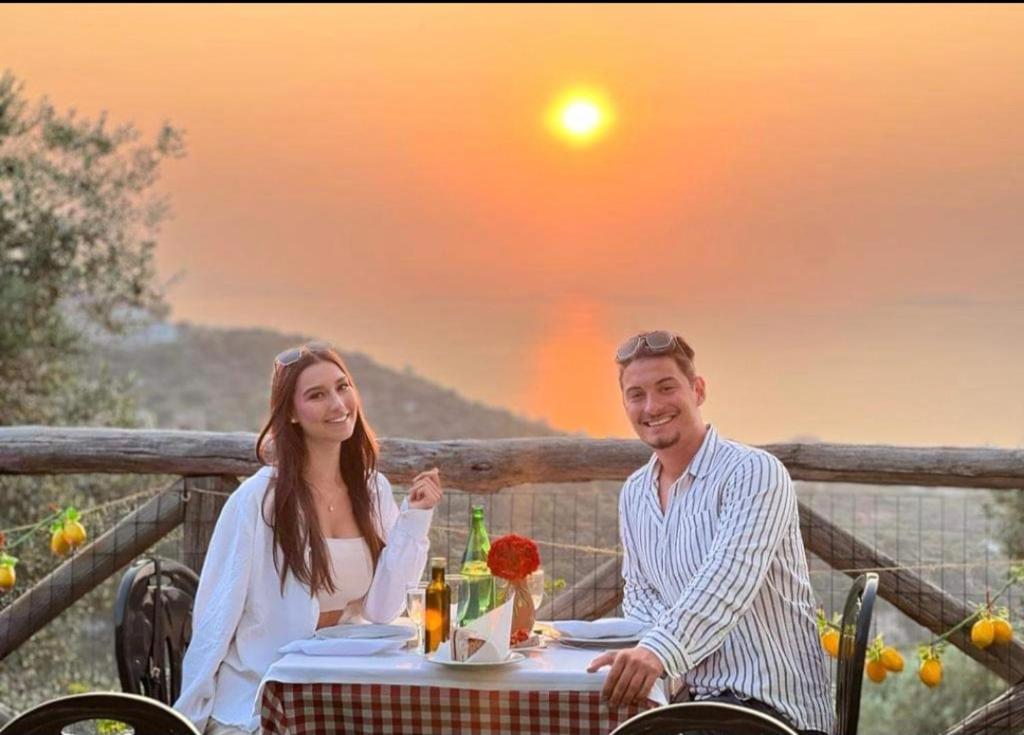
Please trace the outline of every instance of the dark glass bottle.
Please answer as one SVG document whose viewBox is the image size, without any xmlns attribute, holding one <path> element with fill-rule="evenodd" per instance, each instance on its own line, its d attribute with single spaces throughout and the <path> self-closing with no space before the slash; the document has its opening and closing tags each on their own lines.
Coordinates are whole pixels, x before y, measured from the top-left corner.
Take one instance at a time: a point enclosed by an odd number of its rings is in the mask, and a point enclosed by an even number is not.
<svg viewBox="0 0 1024 735">
<path fill-rule="evenodd" d="M 447 641 L 451 625 L 450 618 L 450 589 L 445 580 L 445 565 L 443 558 L 432 560 L 431 573 L 431 581 L 426 589 L 425 598 L 424 621 L 424 649 L 427 654 L 433 653 L 443 641 Z"/>
</svg>

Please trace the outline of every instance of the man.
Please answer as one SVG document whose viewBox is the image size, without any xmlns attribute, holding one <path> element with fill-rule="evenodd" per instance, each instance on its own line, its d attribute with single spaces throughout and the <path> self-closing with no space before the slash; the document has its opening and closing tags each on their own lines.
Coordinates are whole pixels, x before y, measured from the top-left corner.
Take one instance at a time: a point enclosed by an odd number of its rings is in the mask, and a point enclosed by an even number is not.
<svg viewBox="0 0 1024 735">
<path fill-rule="evenodd" d="M 706 398 L 706 382 L 694 369 L 694 351 L 681 337 L 662 331 L 643 333 L 626 341 L 617 352 L 623 405 L 638 437 L 655 451 L 650 461 L 627 480 L 620 495 L 620 532 L 623 548 L 624 614 L 650 626 L 636 647 L 605 653 L 592 661 L 589 672 L 611 665 L 603 693 L 613 707 L 644 699 L 657 679 L 665 675 L 681 680 L 682 694 L 694 699 L 728 701 L 770 713 L 806 733 L 831 732 L 834 715 L 826 662 L 817 640 L 814 602 L 799 526 L 796 497 L 790 477 L 781 462 L 768 453 L 724 439 L 702 419 L 700 409 Z"/>
</svg>

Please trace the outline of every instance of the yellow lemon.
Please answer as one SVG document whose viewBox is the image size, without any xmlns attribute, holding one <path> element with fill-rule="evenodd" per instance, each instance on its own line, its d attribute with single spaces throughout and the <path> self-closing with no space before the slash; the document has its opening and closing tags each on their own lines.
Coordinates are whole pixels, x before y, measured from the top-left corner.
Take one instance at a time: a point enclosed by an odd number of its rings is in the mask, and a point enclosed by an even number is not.
<svg viewBox="0 0 1024 735">
<path fill-rule="evenodd" d="M 929 687 L 933 688 L 937 686 L 941 683 L 942 675 L 942 665 L 940 661 L 933 659 L 922 661 L 919 671 L 919 677 L 923 683 Z"/>
<path fill-rule="evenodd" d="M 901 672 L 904 668 L 904 660 L 901 654 L 895 648 L 887 646 L 882 649 L 880 660 L 882 664 L 888 671 L 895 672 Z"/>
<path fill-rule="evenodd" d="M 63 535 L 65 540 L 69 547 L 75 548 L 83 544 L 87 538 L 87 534 L 83 525 L 76 521 L 66 521 L 63 527 Z"/>
<path fill-rule="evenodd" d="M 16 582 L 16 573 L 14 567 L 5 565 L 0 567 L 0 591 L 6 592 L 13 588 Z"/>
<path fill-rule="evenodd" d="M 990 619 L 984 618 L 975 623 L 972 627 L 970 635 L 971 639 L 975 646 L 982 649 L 987 648 L 994 641 L 994 627 L 993 623 Z"/>
<path fill-rule="evenodd" d="M 68 553 L 71 547 L 66 540 L 62 530 L 55 530 L 51 536 L 50 547 L 52 552 L 56 555 L 62 557 Z"/>
<path fill-rule="evenodd" d="M 840 637 L 839 632 L 834 629 L 829 629 L 820 636 L 821 645 L 828 655 L 834 658 L 838 658 Z"/>
<path fill-rule="evenodd" d="M 1010 623 L 1005 618 L 993 618 L 993 628 L 994 632 L 993 639 L 994 643 L 1004 644 L 1009 643 L 1013 638 L 1013 629 Z"/>
<path fill-rule="evenodd" d="M 881 661 L 869 661 L 866 662 L 865 671 L 869 679 L 876 683 L 881 683 L 887 677 L 887 670 Z"/>
</svg>

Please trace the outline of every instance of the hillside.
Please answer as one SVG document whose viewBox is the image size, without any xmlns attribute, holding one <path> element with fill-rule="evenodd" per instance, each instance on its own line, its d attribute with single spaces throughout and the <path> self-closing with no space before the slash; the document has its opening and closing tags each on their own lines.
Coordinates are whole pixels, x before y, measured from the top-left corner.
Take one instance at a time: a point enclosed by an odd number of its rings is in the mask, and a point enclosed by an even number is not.
<svg viewBox="0 0 1024 735">
<path fill-rule="evenodd" d="M 282 350 L 303 342 L 306 338 L 263 329 L 233 329 L 205 327 L 184 323 L 151 329 L 141 338 L 103 350 L 108 362 L 116 374 L 134 373 L 138 403 L 145 423 L 154 427 L 232 431 L 259 431 L 266 414 L 273 357 Z M 379 436 L 433 440 L 463 438 L 493 438 L 552 435 L 557 433 L 545 424 L 521 418 L 510 412 L 471 401 L 410 372 L 401 372 L 382 366 L 364 354 L 347 351 L 342 344 L 340 350 L 362 394 L 366 415 Z"/>
</svg>

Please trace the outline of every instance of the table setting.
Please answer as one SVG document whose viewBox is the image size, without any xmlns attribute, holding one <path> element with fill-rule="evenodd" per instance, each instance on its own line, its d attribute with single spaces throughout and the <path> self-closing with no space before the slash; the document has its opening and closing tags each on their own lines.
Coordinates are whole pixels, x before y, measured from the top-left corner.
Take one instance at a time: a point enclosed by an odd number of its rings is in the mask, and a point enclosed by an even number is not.
<svg viewBox="0 0 1024 735">
<path fill-rule="evenodd" d="M 409 589 L 405 615 L 388 625 L 347 624 L 319 630 L 313 638 L 287 644 L 264 677 L 257 700 L 263 733 L 271 735 L 305 735 L 309 733 L 352 733 L 356 735 L 496 735 L 500 733 L 556 733 L 560 735 L 605 735 L 621 722 L 650 707 L 668 703 L 668 692 L 663 681 L 655 683 L 645 704 L 611 708 L 600 698 L 608 669 L 587 673 L 588 664 L 603 651 L 636 644 L 644 629 L 637 622 L 621 618 L 535 622 L 535 607 L 526 575 L 506 587 L 501 605 L 496 594 L 487 606 L 468 598 L 466 579 L 480 577 L 464 564 L 454 593 L 444 581 L 444 558 L 431 561 L 432 581 Z M 536 571 L 539 563 L 519 567 L 516 571 Z M 499 561 L 490 568 L 508 572 Z M 475 607 L 476 615 L 458 614 Z M 474 590 L 487 589 L 478 582 Z M 518 549 L 527 547 L 516 539 Z"/>
</svg>

